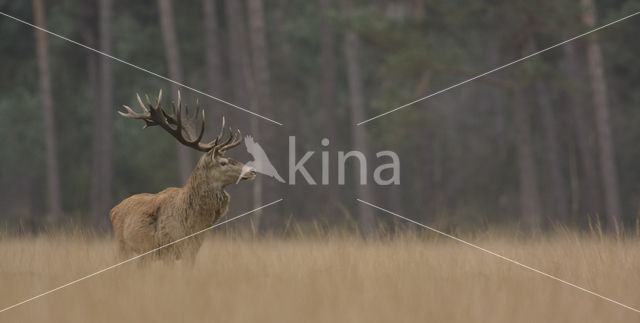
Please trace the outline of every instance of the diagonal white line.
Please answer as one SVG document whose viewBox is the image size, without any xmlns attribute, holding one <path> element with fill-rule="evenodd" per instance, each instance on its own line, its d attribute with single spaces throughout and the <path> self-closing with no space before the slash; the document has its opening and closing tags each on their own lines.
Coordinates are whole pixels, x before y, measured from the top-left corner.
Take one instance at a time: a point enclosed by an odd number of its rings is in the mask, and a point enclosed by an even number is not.
<svg viewBox="0 0 640 323">
<path fill-rule="evenodd" d="M 425 225 L 385 209 L 381 207 L 362 200 L 357 198 L 356 199 L 357 201 L 402 219 L 415 224 L 439 234 L 455 240 L 459 242 L 487 253 L 532 271 L 580 290 L 587 293 L 623 307 L 636 312 L 640 314 L 640 310 L 624 304 L 584 288 L 577 285 L 541 271 L 537 269 L 521 263 L 494 252 L 491 251 L 461 239 Z"/>
<path fill-rule="evenodd" d="M 126 260 L 115 264 L 93 273 L 67 283 L 43 293 L 24 300 L 20 302 L 0 310 L 1 313 L 21 305 L 39 298 L 64 288 L 112 269 L 164 248 L 202 233 L 206 231 L 235 220 L 249 214 L 272 205 L 284 200 L 282 198 L 272 202 L 261 206 L 257 208 L 234 217 L 199 231 L 161 246 Z"/>
<path fill-rule="evenodd" d="M 76 45 L 97 53 L 114 60 L 154 76 L 170 82 L 210 98 L 235 108 L 266 120 L 276 124 L 282 126 L 283 124 L 264 116 L 237 105 L 211 95 L 179 82 L 173 80 L 144 68 L 133 64 L 83 44 L 58 34 L 8 14 L 4 12 L 0 11 L 0 15 L 4 16 L 42 31 Z"/>
<path fill-rule="evenodd" d="M 545 52 L 562 45 L 600 30 L 615 24 L 639 14 L 640 14 L 640 10 L 634 13 L 596 28 L 551 46 L 539 51 L 533 53 L 491 70 L 445 88 L 421 98 L 415 100 L 408 103 L 385 112 L 358 123 L 355 125 L 358 126 L 367 123 L 381 117 L 417 103 L 437 95 L 475 80 L 520 62 L 537 55 Z"/>
</svg>

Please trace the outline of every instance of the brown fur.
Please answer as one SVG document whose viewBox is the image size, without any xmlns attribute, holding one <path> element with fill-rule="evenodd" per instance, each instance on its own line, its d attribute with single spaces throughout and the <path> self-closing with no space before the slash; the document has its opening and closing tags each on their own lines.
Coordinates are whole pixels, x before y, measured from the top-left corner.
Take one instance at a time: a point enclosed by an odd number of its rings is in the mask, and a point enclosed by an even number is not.
<svg viewBox="0 0 640 323">
<path fill-rule="evenodd" d="M 210 151 L 202 156 L 185 186 L 181 188 L 168 188 L 156 194 L 143 193 L 131 196 L 120 203 L 111 210 L 110 217 L 116 238 L 119 244 L 120 251 L 123 257 L 143 253 L 214 225 L 228 210 L 230 197 L 224 189 L 227 185 L 235 183 L 240 175 L 244 165 L 231 159 Z M 167 259 L 179 259 L 184 256 L 193 261 L 203 241 L 203 235 L 197 235 L 157 251 L 157 256 Z M 250 173 L 242 179 L 252 179 L 255 173 Z"/>
</svg>

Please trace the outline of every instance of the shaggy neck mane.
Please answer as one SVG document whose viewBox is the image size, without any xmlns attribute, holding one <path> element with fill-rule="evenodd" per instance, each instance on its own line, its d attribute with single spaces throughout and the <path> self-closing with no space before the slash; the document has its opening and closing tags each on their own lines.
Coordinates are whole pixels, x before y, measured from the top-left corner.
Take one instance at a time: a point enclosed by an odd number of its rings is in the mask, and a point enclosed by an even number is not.
<svg viewBox="0 0 640 323">
<path fill-rule="evenodd" d="M 225 190 L 221 182 L 214 180 L 208 179 L 205 174 L 205 168 L 201 160 L 196 167 L 183 188 L 182 195 L 186 206 L 184 215 L 187 223 L 198 227 L 212 225 L 218 215 L 220 210 L 225 210 L 229 202 L 229 197 Z"/>
</svg>

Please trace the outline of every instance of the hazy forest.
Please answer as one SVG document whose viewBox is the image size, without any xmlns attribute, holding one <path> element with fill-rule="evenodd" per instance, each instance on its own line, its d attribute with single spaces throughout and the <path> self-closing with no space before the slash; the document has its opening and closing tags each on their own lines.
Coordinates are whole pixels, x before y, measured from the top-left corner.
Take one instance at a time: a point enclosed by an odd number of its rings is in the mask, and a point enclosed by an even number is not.
<svg viewBox="0 0 640 323">
<path fill-rule="evenodd" d="M 411 218 L 448 230 L 472 230 L 504 225 L 537 230 L 559 225 L 581 229 L 597 223 L 612 230 L 621 225 L 634 229 L 640 212 L 640 152 L 636 147 L 639 138 L 640 104 L 637 32 L 640 21 L 632 18 L 358 127 L 356 123 L 624 16 L 640 8 L 636 1 L 486 1 L 470 3 L 463 1 L 301 1 L 295 0 L 255 1 L 145 2 L 55 0 L 51 1 L 1 1 L 0 10 L 98 50 L 280 122 L 281 126 L 183 88 L 180 93 L 188 104 L 198 100 L 207 113 L 207 137 L 217 133 L 221 116 L 225 115 L 228 124 L 254 136 L 266 150 L 276 168 L 286 175 L 288 166 L 288 136 L 296 136 L 297 152 L 316 151 L 306 166 L 319 182 L 322 150 L 330 152 L 329 185 L 310 185 L 299 175 L 295 186 L 266 178 L 230 188 L 232 214 L 281 197 L 286 201 L 260 215 L 259 229 L 280 234 L 291 220 L 303 226 L 353 225 L 367 221 L 394 226 L 389 216 L 372 216 L 373 210 L 354 201 L 358 196 Z M 198 153 L 176 147 L 176 140 L 159 129 L 141 130 L 142 122 L 124 119 L 115 114 L 125 104 L 136 108 L 135 93 L 154 95 L 161 89 L 174 100 L 179 86 L 46 33 L 38 37 L 35 28 L 1 17 L 0 154 L 0 219 L 10 231 L 36 232 L 49 226 L 67 223 L 107 228 L 108 210 L 128 195 L 181 185 L 193 167 Z M 376 164 L 375 151 L 394 150 L 401 159 L 401 185 L 360 185 L 357 166 L 344 185 L 337 185 L 336 152 L 356 149 L 369 153 L 369 180 Z M 230 154 L 243 162 L 251 157 L 241 148 Z M 331 139 L 328 147 L 320 146 L 321 138 Z"/>
<path fill-rule="evenodd" d="M 640 75 L 640 0 L 523 1 L 331 0 L 244 0 L 158 1 L 0 0 L 0 260 L 0 321 L 189 321 L 260 322 L 341 321 L 540 322 L 633 321 L 640 311 L 638 268 L 640 261 Z M 158 126 L 142 130 L 144 122 L 118 116 L 124 105 L 140 111 L 135 94 L 155 98 L 161 89 L 165 108 L 178 101 L 205 109 L 207 141 L 219 134 L 222 121 L 259 142 L 283 181 L 258 173 L 254 180 L 227 186 L 232 201 L 225 220 L 277 200 L 283 200 L 212 231 L 194 262 L 142 262 L 138 267 L 119 262 L 109 211 L 128 196 L 184 186 L 202 153 L 184 146 Z M 378 172 L 389 160 L 376 155 L 384 150 L 398 154 L 398 181 L 382 183 L 375 178 L 390 179 L 391 169 Z M 255 158 L 242 143 L 226 154 L 244 164 Z M 355 157 L 341 164 L 341 153 L 360 151 L 366 164 Z M 410 219 L 440 231 L 440 236 L 406 220 Z M 381 211 L 356 199 L 384 208 L 408 219 Z M 308 172 L 298 171 L 300 161 Z"/>
</svg>

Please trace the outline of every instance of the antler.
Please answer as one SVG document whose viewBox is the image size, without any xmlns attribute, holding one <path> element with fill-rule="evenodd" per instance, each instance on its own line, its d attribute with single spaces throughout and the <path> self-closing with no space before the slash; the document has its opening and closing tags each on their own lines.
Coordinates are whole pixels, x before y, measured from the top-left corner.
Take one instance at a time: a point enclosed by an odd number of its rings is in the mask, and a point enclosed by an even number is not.
<svg viewBox="0 0 640 323">
<path fill-rule="evenodd" d="M 137 113 L 127 106 L 123 105 L 126 112 L 117 111 L 120 115 L 126 118 L 143 120 L 145 124 L 144 128 L 158 125 L 174 137 L 181 143 L 197 150 L 206 152 L 212 150 L 218 153 L 223 153 L 227 150 L 240 144 L 242 140 L 241 134 L 239 130 L 235 133 L 228 127 L 228 138 L 223 141 L 224 135 L 225 119 L 222 117 L 222 125 L 220 133 L 215 139 L 210 142 L 205 144 L 201 142 L 204 134 L 205 126 L 205 113 L 200 107 L 198 101 L 196 101 L 196 110 L 191 116 L 188 106 L 185 104 L 185 117 L 183 121 L 182 106 L 180 93 L 178 90 L 178 100 L 177 104 L 172 104 L 173 109 L 171 114 L 167 113 L 161 106 L 162 90 L 160 90 L 158 96 L 155 107 L 151 102 L 148 96 L 145 95 L 147 107 L 137 93 L 137 99 L 139 104 L 143 111 L 142 113 Z M 202 117 L 200 130 L 196 136 L 196 129 L 193 124 L 196 122 L 200 113 Z"/>
</svg>

